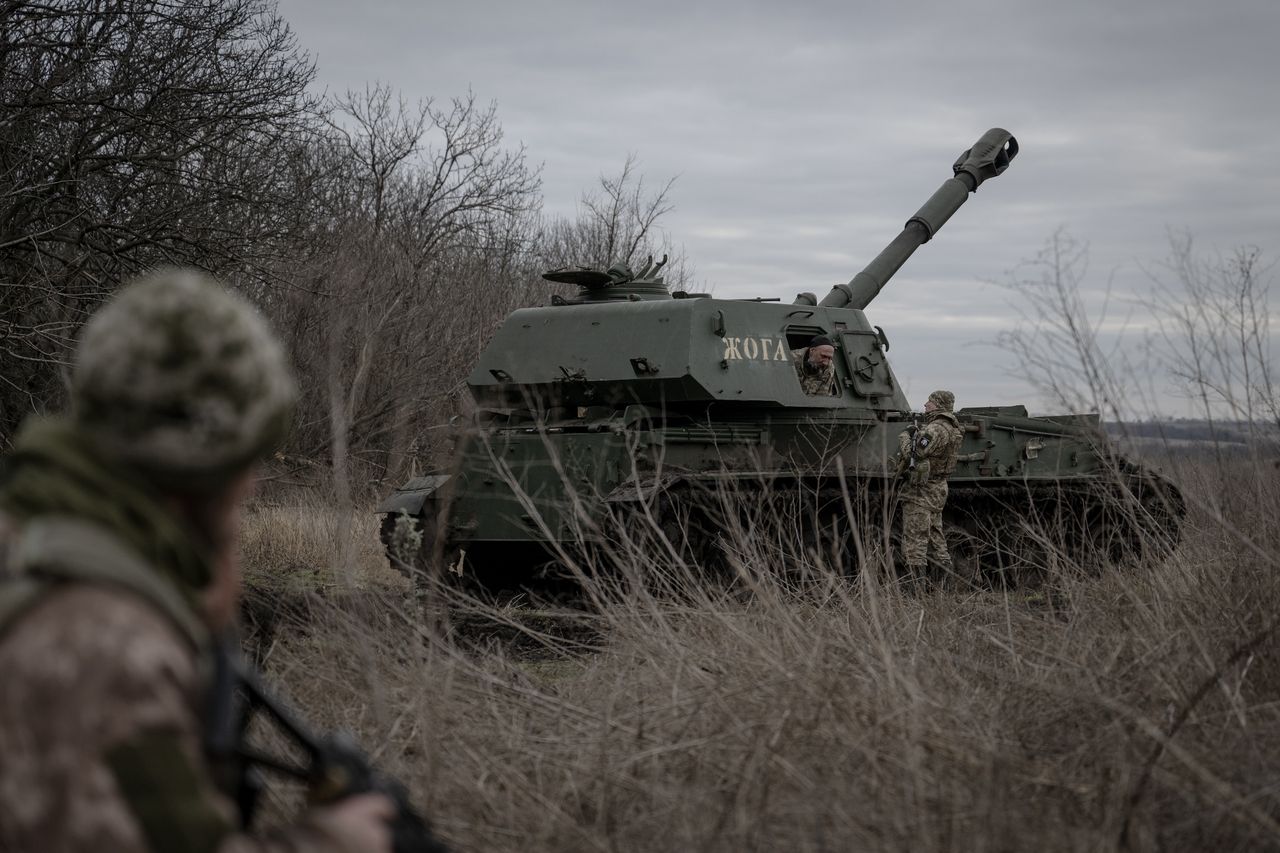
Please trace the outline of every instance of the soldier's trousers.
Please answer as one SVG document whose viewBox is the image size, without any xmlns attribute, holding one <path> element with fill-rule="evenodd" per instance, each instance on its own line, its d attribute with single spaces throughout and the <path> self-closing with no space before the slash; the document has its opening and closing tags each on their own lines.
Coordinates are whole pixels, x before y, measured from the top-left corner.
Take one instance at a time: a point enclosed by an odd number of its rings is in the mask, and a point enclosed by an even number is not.
<svg viewBox="0 0 1280 853">
<path fill-rule="evenodd" d="M 907 486 L 902 493 L 903 524 L 902 539 L 904 561 L 910 569 L 923 570 L 928 563 L 944 570 L 950 570 L 952 565 L 942 526 L 942 512 L 947 499 L 948 487 L 945 480 L 928 482 L 919 486 Z"/>
</svg>

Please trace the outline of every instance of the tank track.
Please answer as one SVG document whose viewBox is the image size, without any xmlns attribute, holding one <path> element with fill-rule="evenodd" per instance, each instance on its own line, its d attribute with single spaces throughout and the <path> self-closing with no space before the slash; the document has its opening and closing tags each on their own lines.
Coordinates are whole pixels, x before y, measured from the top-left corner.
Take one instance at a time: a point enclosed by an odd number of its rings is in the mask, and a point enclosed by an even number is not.
<svg viewBox="0 0 1280 853">
<path fill-rule="evenodd" d="M 1109 566 L 1122 567 L 1168 558 L 1178 544 L 1187 507 L 1180 490 L 1170 481 L 1128 462 L 1118 468 L 1115 476 L 1087 482 L 1003 485 L 973 484 L 953 487 L 945 517 L 951 532 L 953 558 L 986 577 L 1014 585 L 1041 579 L 1048 572 L 1069 569 L 1095 572 Z"/>
<path fill-rule="evenodd" d="M 1066 570 L 1088 572 L 1166 558 L 1177 546 L 1186 509 L 1182 494 L 1172 482 L 1134 464 L 1121 461 L 1112 477 L 1079 482 L 952 483 L 944 519 L 955 570 L 960 579 L 974 585 L 1013 587 L 1039 583 L 1049 572 Z M 693 480 L 659 491 L 647 508 L 617 507 L 606 524 L 620 533 L 583 561 L 598 566 L 610 549 L 630 549 L 632 559 L 645 554 L 694 566 L 709 575 L 720 574 L 747 558 L 733 549 L 747 535 L 769 540 L 763 551 L 782 565 L 799 562 L 798 557 L 852 574 L 869 558 L 898 550 L 899 518 L 891 484 L 880 481 L 862 482 L 853 487 L 801 479 L 780 488 L 777 483 L 741 483 L 729 498 Z M 557 571 L 555 555 L 534 543 L 480 544 L 465 552 L 439 544 L 434 524 L 423 524 L 424 518 L 436 518 L 436 508 L 429 502 L 426 513 L 409 521 L 418 538 L 404 536 L 406 522 L 391 514 L 383 518 L 382 537 L 393 566 L 408 576 L 427 571 L 450 572 L 464 555 L 466 567 L 458 577 L 477 590 L 553 584 L 564 575 Z M 849 508 L 858 519 L 856 543 Z"/>
</svg>

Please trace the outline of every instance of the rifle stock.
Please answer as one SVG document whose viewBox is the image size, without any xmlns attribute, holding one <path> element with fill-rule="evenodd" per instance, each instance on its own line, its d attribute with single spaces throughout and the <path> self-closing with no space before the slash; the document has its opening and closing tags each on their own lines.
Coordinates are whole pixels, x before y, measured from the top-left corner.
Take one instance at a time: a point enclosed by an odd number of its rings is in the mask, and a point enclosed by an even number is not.
<svg viewBox="0 0 1280 853">
<path fill-rule="evenodd" d="M 208 746 L 217 763 L 237 765 L 241 777 L 237 796 L 245 823 L 251 818 L 262 770 L 299 779 L 307 784 L 310 802 L 326 805 L 361 793 L 381 793 L 394 802 L 397 813 L 391 822 L 394 853 L 449 853 L 449 848 L 433 835 L 429 822 L 415 809 L 409 799 L 407 787 L 400 780 L 374 767 L 356 741 L 346 732 L 318 734 L 264 685 L 256 671 L 243 662 L 235 651 L 222 646 L 219 650 Z M 246 745 L 243 737 L 251 712 L 263 710 L 275 725 L 297 743 L 307 755 L 306 767 L 259 752 Z M 236 710 L 235 691 L 241 691 L 247 706 Z"/>
</svg>

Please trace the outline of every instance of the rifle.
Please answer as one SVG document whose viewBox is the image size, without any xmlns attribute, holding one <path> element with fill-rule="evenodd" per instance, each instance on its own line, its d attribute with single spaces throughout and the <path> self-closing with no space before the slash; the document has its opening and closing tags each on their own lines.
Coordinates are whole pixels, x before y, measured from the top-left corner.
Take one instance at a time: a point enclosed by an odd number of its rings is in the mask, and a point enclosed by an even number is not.
<svg viewBox="0 0 1280 853">
<path fill-rule="evenodd" d="M 917 463 L 916 448 L 916 439 L 920 429 L 920 418 L 918 413 L 913 413 L 912 418 L 912 425 L 908 429 L 910 440 L 910 447 L 908 461 L 908 480 L 913 481 Z"/>
<path fill-rule="evenodd" d="M 909 440 L 905 458 L 899 460 L 898 474 L 905 479 L 906 484 L 917 485 L 927 480 L 929 475 L 929 460 L 920 461 L 917 456 L 917 441 L 921 426 L 919 413 L 912 413 L 912 424 L 907 429 Z"/>
<path fill-rule="evenodd" d="M 375 768 L 349 733 L 341 732 L 319 735 L 263 685 L 257 672 L 240 658 L 238 651 L 227 643 L 219 643 L 215 657 L 214 687 L 205 745 L 215 766 L 233 778 L 243 826 L 250 824 L 263 783 L 263 770 L 306 782 L 311 803 L 327 804 L 361 793 L 380 793 L 391 799 L 397 810 L 391 824 L 394 853 L 449 853 L 449 848 L 433 835 L 429 822 L 417 812 L 409 800 L 407 787 L 398 779 Z M 264 710 L 273 724 L 303 748 L 309 762 L 305 767 L 257 750 L 245 743 L 245 734 L 253 711 Z"/>
<path fill-rule="evenodd" d="M 918 414 L 912 413 L 912 423 L 907 427 L 908 443 L 907 448 L 895 457 L 897 461 L 895 475 L 910 481 L 915 471 L 917 462 L 916 453 L 916 438 L 920 428 L 920 419 Z"/>
</svg>

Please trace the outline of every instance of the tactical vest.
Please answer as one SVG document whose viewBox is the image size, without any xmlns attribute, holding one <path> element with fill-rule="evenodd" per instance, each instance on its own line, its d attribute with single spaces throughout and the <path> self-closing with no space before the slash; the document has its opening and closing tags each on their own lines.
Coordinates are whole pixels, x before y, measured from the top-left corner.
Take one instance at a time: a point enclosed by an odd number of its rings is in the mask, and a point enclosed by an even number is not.
<svg viewBox="0 0 1280 853">
<path fill-rule="evenodd" d="M 950 440 L 947 447 L 941 450 L 934 456 L 930 480 L 946 480 L 957 467 L 959 450 L 963 440 L 963 430 L 959 428 L 953 415 L 948 412 L 940 414 L 935 417 L 935 422 L 945 422 Z"/>
<path fill-rule="evenodd" d="M 142 559 L 100 526 L 68 516 L 40 516 L 16 528 L 0 513 L 0 637 L 25 614 L 52 592 L 67 583 L 83 583 L 117 588 L 136 596 L 164 615 L 196 651 L 208 651 L 211 643 L 209 632 L 177 590 Z"/>
</svg>

